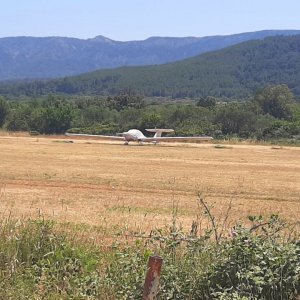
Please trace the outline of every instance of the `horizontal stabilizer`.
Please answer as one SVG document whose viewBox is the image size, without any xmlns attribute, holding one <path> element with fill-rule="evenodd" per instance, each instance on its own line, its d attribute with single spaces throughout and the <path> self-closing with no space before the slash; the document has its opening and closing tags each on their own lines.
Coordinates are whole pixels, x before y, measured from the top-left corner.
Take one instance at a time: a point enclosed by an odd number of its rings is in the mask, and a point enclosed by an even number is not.
<svg viewBox="0 0 300 300">
<path fill-rule="evenodd" d="M 156 132 L 154 133 L 158 132 L 162 132 L 167 133 L 174 132 L 174 129 L 160 129 L 154 128 L 156 129 L 145 129 L 146 131 L 151 132 Z"/>
</svg>

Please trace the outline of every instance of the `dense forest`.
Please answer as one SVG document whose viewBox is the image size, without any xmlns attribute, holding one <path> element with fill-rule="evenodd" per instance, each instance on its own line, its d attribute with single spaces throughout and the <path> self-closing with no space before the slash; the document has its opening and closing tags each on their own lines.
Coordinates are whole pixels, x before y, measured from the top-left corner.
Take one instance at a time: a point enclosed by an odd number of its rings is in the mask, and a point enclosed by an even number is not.
<svg viewBox="0 0 300 300">
<path fill-rule="evenodd" d="M 296 96 L 300 96 L 300 35 L 272 37 L 261 40 L 249 41 L 217 51 L 208 53 L 189 59 L 174 63 L 156 66 L 138 67 L 127 67 L 110 70 L 102 70 L 77 76 L 47 81 L 13 82 L 1 82 L 0 87 L 0 94 L 10 96 L 24 95 L 35 96 L 51 94 L 63 94 L 100 95 L 104 96 L 117 95 L 122 91 L 133 92 L 145 96 L 150 96 L 180 98 L 187 97 L 192 98 L 210 96 L 221 98 L 250 98 L 257 89 L 270 84 L 286 84 Z"/>
<path fill-rule="evenodd" d="M 173 101 L 166 101 L 163 105 L 160 100 L 152 101 L 134 93 L 121 93 L 115 96 L 81 96 L 67 97 L 50 95 L 44 98 L 15 101 L 7 101 L 4 97 L 0 98 L 0 126 L 9 131 L 29 131 L 36 134 L 61 134 L 67 131 L 75 133 L 110 134 L 134 128 L 142 130 L 146 128 L 157 127 L 174 128 L 177 135 L 197 135 L 206 134 L 221 139 L 234 137 L 260 140 L 285 139 L 292 143 L 300 143 L 300 103 L 296 102 L 292 91 L 285 85 L 272 85 L 259 90 L 249 101 L 233 101 L 227 102 L 211 96 L 198 98 L 180 103 Z"/>
</svg>

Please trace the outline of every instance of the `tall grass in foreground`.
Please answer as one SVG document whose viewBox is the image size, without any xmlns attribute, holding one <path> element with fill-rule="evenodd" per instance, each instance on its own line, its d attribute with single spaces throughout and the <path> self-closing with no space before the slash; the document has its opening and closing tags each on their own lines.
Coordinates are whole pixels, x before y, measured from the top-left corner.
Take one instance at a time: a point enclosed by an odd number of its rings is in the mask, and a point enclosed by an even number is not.
<svg viewBox="0 0 300 300">
<path fill-rule="evenodd" d="M 257 217 L 250 217 L 251 226 L 246 227 L 237 223 L 231 237 L 223 235 L 223 222 L 217 222 L 208 207 L 202 199 L 205 212 L 211 222 L 209 227 L 200 231 L 198 222 L 193 222 L 190 232 L 184 232 L 177 223 L 175 212 L 172 224 L 168 227 L 154 230 L 148 235 L 139 235 L 125 242 L 114 242 L 107 246 L 95 245 L 91 246 L 84 241 L 78 240 L 74 234 L 70 236 L 60 225 L 50 221 L 40 220 L 9 220 L 2 223 L 0 229 L 0 299 L 141 299 L 142 289 L 148 257 L 154 253 L 161 255 L 164 261 L 159 299 L 296 299 L 300 292 L 300 243 L 298 235 L 276 216 L 272 216 L 267 220 Z"/>
</svg>

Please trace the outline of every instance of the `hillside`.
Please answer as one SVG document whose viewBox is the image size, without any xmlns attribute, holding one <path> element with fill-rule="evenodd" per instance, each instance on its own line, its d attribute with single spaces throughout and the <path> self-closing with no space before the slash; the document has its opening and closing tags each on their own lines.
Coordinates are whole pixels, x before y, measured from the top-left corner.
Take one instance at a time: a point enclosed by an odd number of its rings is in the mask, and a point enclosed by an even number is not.
<svg viewBox="0 0 300 300">
<path fill-rule="evenodd" d="M 187 60 L 158 66 L 132 67 L 98 71 L 77 76 L 49 81 L 37 81 L 29 83 L 0 84 L 0 94 L 29 95 L 37 95 L 53 93 L 82 94 L 100 94 L 105 95 L 118 93 L 122 90 L 131 90 L 147 96 L 196 97 L 206 95 L 221 97 L 247 97 L 259 88 L 269 84 L 287 84 L 296 95 L 300 96 L 300 35 L 287 37 L 273 37 L 262 40 L 250 41 L 221 50 L 204 54 Z"/>
<path fill-rule="evenodd" d="M 72 38 L 58 37 L 46 37 L 42 38 L 34 37 L 9 37 L 0 39 L 0 80 L 22 79 L 29 78 L 33 79 L 54 78 L 79 74 L 100 69 L 107 69 L 126 66 L 154 65 L 177 61 L 195 56 L 203 53 L 220 49 L 249 40 L 262 39 L 268 36 L 300 34 L 300 31 L 292 30 L 268 30 L 256 32 L 236 34 L 225 36 L 193 37 L 176 38 L 166 37 L 152 37 L 143 41 L 132 41 L 124 42 L 116 41 L 100 36 L 90 39 L 85 40 Z"/>
</svg>

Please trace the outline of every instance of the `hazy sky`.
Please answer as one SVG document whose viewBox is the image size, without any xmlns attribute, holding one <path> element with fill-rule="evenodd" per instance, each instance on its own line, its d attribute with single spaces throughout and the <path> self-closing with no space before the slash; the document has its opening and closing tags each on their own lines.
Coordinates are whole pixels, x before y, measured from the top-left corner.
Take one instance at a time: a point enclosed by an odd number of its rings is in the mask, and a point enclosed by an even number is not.
<svg viewBox="0 0 300 300">
<path fill-rule="evenodd" d="M 64 36 L 82 38 L 92 38 L 98 35 L 103 35 L 112 39 L 122 41 L 146 39 L 151 36 L 197 36 L 222 35 L 268 29 L 300 29 L 300 0 L 171 0 L 0 0 L 0 37 L 17 36 Z"/>
</svg>

